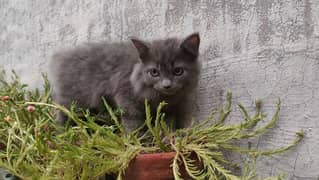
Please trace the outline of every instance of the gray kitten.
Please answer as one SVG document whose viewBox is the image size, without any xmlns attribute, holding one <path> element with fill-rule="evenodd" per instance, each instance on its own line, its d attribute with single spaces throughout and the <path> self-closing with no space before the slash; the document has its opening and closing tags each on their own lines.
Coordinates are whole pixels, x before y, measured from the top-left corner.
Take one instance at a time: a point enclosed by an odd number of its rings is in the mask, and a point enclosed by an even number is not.
<svg viewBox="0 0 319 180">
<path fill-rule="evenodd" d="M 162 100 L 168 103 L 164 111 L 168 116 L 175 119 L 175 128 L 181 128 L 189 125 L 190 115 L 191 95 L 198 82 L 199 70 L 199 63 L 197 59 L 200 41 L 199 34 L 195 33 L 182 40 L 174 38 L 145 42 L 137 39 L 133 39 L 129 42 L 119 43 L 100 43 L 88 44 L 69 50 L 55 54 L 50 62 L 50 70 L 49 77 L 51 81 L 53 89 L 53 98 L 56 103 L 69 107 L 73 101 L 80 107 L 98 110 L 104 108 L 100 97 L 105 97 L 107 101 L 117 107 L 120 107 L 125 111 L 121 119 L 127 131 L 131 131 L 144 123 L 145 115 L 144 102 L 146 98 L 150 102 L 151 108 L 155 109 Z M 61 123 L 64 123 L 66 116 L 60 112 L 58 118 Z"/>
</svg>

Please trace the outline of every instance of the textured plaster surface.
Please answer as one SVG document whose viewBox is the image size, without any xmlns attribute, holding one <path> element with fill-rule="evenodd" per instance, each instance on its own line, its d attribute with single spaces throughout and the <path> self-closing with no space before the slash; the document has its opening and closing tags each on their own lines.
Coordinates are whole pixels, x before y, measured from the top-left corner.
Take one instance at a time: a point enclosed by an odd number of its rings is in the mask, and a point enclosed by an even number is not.
<svg viewBox="0 0 319 180">
<path fill-rule="evenodd" d="M 148 39 L 160 38 L 170 36 L 184 36 L 195 31 L 199 31 L 202 39 L 200 50 L 201 54 L 202 70 L 200 85 L 197 95 L 197 102 L 194 108 L 198 118 L 204 117 L 211 109 L 216 108 L 223 104 L 225 100 L 225 95 L 228 90 L 233 92 L 234 102 L 240 102 L 253 111 L 253 104 L 256 99 L 264 99 L 264 109 L 270 115 L 274 112 L 277 98 L 282 98 L 282 109 L 279 121 L 274 129 L 265 135 L 253 141 L 256 147 L 262 149 L 285 146 L 295 138 L 294 131 L 304 130 L 306 134 L 304 139 L 297 148 L 284 154 L 262 159 L 258 165 L 258 172 L 264 176 L 274 175 L 280 172 L 286 173 L 288 179 L 317 180 L 319 176 L 319 23 L 319 1 L 315 0 L 200 0 L 165 0 L 161 1 L 155 0 L 95 0 L 78 1 L 74 0 L 34 0 L 30 1 L 16 0 L 0 0 L 0 68 L 13 69 L 21 76 L 22 81 L 29 84 L 33 87 L 38 87 L 41 83 L 41 72 L 48 72 L 47 62 L 52 53 L 64 47 L 71 47 L 84 42 L 105 40 L 110 41 L 126 41 L 130 35 Z M 235 107 L 231 122 L 237 122 L 243 118 Z"/>
</svg>

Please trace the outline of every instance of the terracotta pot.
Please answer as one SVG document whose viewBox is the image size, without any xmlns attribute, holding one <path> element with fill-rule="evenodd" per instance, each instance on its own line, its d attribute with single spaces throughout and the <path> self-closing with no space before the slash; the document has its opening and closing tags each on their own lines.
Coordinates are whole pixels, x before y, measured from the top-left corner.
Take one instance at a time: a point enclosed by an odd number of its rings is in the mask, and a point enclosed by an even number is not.
<svg viewBox="0 0 319 180">
<path fill-rule="evenodd" d="M 137 156 L 134 160 L 132 160 L 129 166 L 126 171 L 124 179 L 127 180 L 172 180 L 174 179 L 173 175 L 173 171 L 171 165 L 173 161 L 174 155 L 175 157 L 175 152 L 169 152 L 167 153 L 142 154 L 138 155 Z"/>
</svg>

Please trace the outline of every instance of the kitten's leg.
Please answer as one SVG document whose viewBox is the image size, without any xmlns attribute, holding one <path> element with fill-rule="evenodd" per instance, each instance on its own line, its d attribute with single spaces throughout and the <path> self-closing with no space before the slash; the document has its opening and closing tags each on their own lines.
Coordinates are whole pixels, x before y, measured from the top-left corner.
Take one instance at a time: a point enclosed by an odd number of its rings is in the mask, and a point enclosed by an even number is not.
<svg viewBox="0 0 319 180">
<path fill-rule="evenodd" d="M 117 95 L 116 97 L 115 95 L 115 100 L 117 105 L 124 110 L 124 113 L 121 118 L 122 123 L 124 126 L 127 133 L 131 132 L 142 125 L 144 122 L 143 114 L 144 114 L 141 107 L 139 106 L 144 106 L 136 102 L 130 97 L 126 95 L 124 96 Z"/>
<path fill-rule="evenodd" d="M 183 103 L 178 105 L 176 108 L 174 113 L 175 113 L 176 128 L 178 129 L 183 128 L 187 128 L 191 126 L 192 120 L 192 107 L 191 103 L 187 102 L 188 103 Z"/>
<path fill-rule="evenodd" d="M 64 126 L 67 120 L 68 120 L 68 116 L 60 110 L 57 109 L 56 112 L 56 120 L 57 124 L 62 125 L 60 126 Z M 70 107 L 70 103 L 68 99 L 68 98 L 65 97 L 61 95 L 57 96 L 57 93 L 55 96 L 54 103 L 56 103 L 62 106 L 66 107 Z"/>
<path fill-rule="evenodd" d="M 121 117 L 123 118 L 121 119 L 127 133 L 129 133 L 133 131 L 142 125 L 144 121 L 143 120 L 139 120 L 136 116 L 129 115 L 125 115 Z"/>
<path fill-rule="evenodd" d="M 177 117 L 176 128 L 178 129 L 191 127 L 192 121 L 192 117 L 191 113 L 190 113 L 182 112 L 184 113 L 180 113 L 177 115 L 178 119 Z"/>
<path fill-rule="evenodd" d="M 64 125 L 67 119 L 67 115 L 66 115 L 61 111 L 57 111 L 57 123 L 60 125 Z"/>
<path fill-rule="evenodd" d="M 77 124 L 73 121 L 68 121 L 68 116 L 64 113 L 62 111 L 58 111 L 57 114 L 57 120 L 56 120 L 58 125 L 65 126 L 74 126 Z"/>
</svg>

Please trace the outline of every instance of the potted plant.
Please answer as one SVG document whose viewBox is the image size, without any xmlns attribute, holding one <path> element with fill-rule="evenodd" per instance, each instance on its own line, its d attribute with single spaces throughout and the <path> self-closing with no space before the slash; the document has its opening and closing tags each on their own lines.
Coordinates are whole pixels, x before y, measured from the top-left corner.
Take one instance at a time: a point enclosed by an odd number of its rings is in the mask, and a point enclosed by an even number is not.
<svg viewBox="0 0 319 180">
<path fill-rule="evenodd" d="M 145 121 L 146 131 L 137 130 L 131 133 L 127 134 L 121 124 L 115 111 L 104 101 L 105 107 L 113 124 L 108 126 L 100 126 L 96 122 L 99 117 L 86 110 L 82 110 L 86 120 L 79 117 L 75 106 L 68 109 L 51 102 L 49 82 L 45 80 L 43 91 L 26 89 L 26 85 L 20 83 L 18 77 L 14 75 L 10 81 L 7 80 L 4 72 L 0 76 L 0 167 L 5 169 L 21 179 L 96 179 L 106 174 L 113 174 L 119 179 L 170 179 L 256 179 L 253 166 L 258 156 L 281 153 L 295 146 L 303 137 L 302 133 L 298 131 L 296 140 L 286 147 L 268 150 L 247 149 L 234 145 L 236 141 L 257 136 L 262 134 L 275 125 L 280 109 L 280 101 L 275 113 L 266 125 L 256 128 L 256 124 L 266 117 L 261 110 L 261 101 L 256 102 L 256 111 L 255 115 L 250 115 L 240 103 L 239 107 L 243 114 L 245 120 L 237 124 L 223 124 L 231 110 L 231 93 L 227 93 L 227 102 L 225 107 L 213 112 L 204 120 L 187 129 L 180 129 L 174 132 L 170 131 L 165 122 L 165 116 L 160 110 L 166 105 L 162 102 L 157 109 L 156 116 L 152 117 L 148 103 L 145 103 L 146 120 Z M 237 175 L 227 168 L 233 164 L 226 159 L 224 155 L 225 151 L 237 152 L 251 157 L 251 161 L 246 161 L 243 174 Z M 57 109 L 63 111 L 76 126 L 71 127 L 60 127 L 55 122 L 55 113 Z"/>
</svg>

